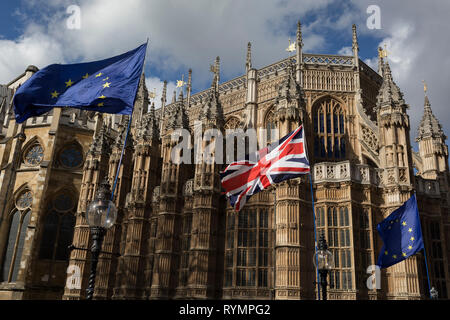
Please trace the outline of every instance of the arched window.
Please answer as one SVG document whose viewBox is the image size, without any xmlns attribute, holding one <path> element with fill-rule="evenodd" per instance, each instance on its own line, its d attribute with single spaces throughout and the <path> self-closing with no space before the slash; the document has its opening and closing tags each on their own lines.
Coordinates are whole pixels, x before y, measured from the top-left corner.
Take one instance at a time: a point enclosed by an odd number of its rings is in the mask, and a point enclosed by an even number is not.
<svg viewBox="0 0 450 320">
<path fill-rule="evenodd" d="M 33 196 L 30 190 L 24 190 L 16 199 L 15 207 L 12 211 L 8 218 L 11 219 L 8 240 L 2 268 L 1 277 L 2 282 L 13 282 L 17 281 L 18 272 L 22 255 L 25 239 L 27 228 L 30 220 L 31 212 L 30 208 L 31 208 Z"/>
<path fill-rule="evenodd" d="M 25 165 L 29 167 L 33 167 L 37 166 L 42 162 L 44 155 L 44 150 L 42 146 L 36 141 L 33 143 L 28 147 L 26 149 L 23 154 L 23 161 Z"/>
<path fill-rule="evenodd" d="M 68 247 L 72 242 L 75 223 L 75 216 L 73 211 L 76 204 L 74 200 L 67 191 L 57 195 L 49 204 L 47 208 L 47 213 L 44 219 L 43 232 L 40 246 L 39 259 L 49 260 L 66 261 L 69 256 L 69 252 Z"/>
<path fill-rule="evenodd" d="M 226 221 L 225 258 L 225 264 L 224 287 L 236 287 L 267 288 L 269 284 L 269 274 L 272 244 L 269 240 L 269 233 L 271 226 L 269 212 L 268 208 L 247 208 L 237 215 L 233 212 L 228 212 Z"/>
<path fill-rule="evenodd" d="M 71 143 L 71 144 L 64 146 L 60 152 L 58 157 L 58 161 L 61 166 L 67 169 L 73 169 L 80 168 L 83 163 L 83 151 L 81 147 L 76 143 Z"/>
<path fill-rule="evenodd" d="M 345 159 L 346 155 L 345 128 L 345 119 L 343 109 L 339 102 L 329 97 L 328 99 L 322 100 L 313 108 L 313 126 L 315 135 L 314 140 L 314 154 L 316 159 L 329 160 L 340 160 Z"/>
<path fill-rule="evenodd" d="M 337 206 L 330 206 L 327 208 L 316 208 L 317 224 L 317 229 L 318 235 L 322 234 L 327 235 L 327 242 L 329 246 L 329 250 L 332 252 L 334 261 L 334 268 L 330 272 L 330 282 L 334 285 L 334 289 L 341 290 L 352 290 L 353 288 L 352 278 L 353 270 L 352 262 L 351 233 L 351 229 L 350 212 L 347 206 L 335 207 Z"/>
<path fill-rule="evenodd" d="M 267 143 L 270 144 L 274 142 L 278 139 L 277 127 L 276 122 L 276 118 L 273 106 L 268 112 L 266 116 L 265 124 L 265 128 L 267 133 Z"/>
</svg>

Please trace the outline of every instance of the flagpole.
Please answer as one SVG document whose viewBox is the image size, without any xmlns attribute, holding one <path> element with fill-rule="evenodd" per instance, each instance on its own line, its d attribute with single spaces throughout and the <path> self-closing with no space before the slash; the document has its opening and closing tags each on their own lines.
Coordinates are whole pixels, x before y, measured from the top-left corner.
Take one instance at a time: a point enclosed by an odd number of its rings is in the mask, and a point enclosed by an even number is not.
<svg viewBox="0 0 450 320">
<path fill-rule="evenodd" d="M 318 293 L 318 300 L 322 300 L 320 298 L 320 284 L 318 267 L 317 254 L 317 228 L 316 224 L 315 207 L 314 197 L 313 190 L 312 180 L 311 165 L 310 166 L 309 178 L 310 186 L 311 199 L 313 215 L 314 233 L 315 251 L 314 258 L 315 256 L 315 261 L 316 277 L 317 281 L 316 281 Z M 308 161 L 310 160 L 307 145 L 307 138 L 304 126 L 304 124 L 302 124 L 303 128 L 303 132 L 305 151 Z"/>
<path fill-rule="evenodd" d="M 273 300 L 277 299 L 276 298 L 276 209 L 277 205 L 276 194 L 276 189 L 274 189 L 274 207 L 273 226 Z"/>
<path fill-rule="evenodd" d="M 111 194 L 111 199 L 110 199 L 113 203 L 114 199 L 115 192 L 117 185 L 118 177 L 120 172 L 120 168 L 122 164 L 125 148 L 130 130 L 133 116 L 133 112 L 132 112 L 129 119 L 125 139 L 122 148 L 121 155 L 117 169 L 115 178 Z M 149 38 L 147 38 L 147 43 L 146 54 L 144 58 L 144 61 L 141 73 L 141 75 L 143 74 L 145 69 L 145 65 L 149 40 Z"/>
<path fill-rule="evenodd" d="M 317 230 L 316 226 L 315 207 L 314 196 L 313 192 L 312 179 L 312 175 L 310 170 L 309 176 L 312 205 L 313 216 L 314 226 L 314 233 L 315 249 L 315 254 L 317 250 Z M 314 256 L 315 258 L 316 274 L 317 280 L 318 300 L 320 300 L 320 293 L 319 276 L 318 265 L 317 256 L 316 253 Z M 305 146 L 306 148 L 306 144 L 305 142 Z"/>
<path fill-rule="evenodd" d="M 116 172 L 116 174 L 112 190 L 111 197 L 111 201 L 114 201 L 115 190 L 117 185 L 118 178 L 120 171 L 120 166 L 121 168 L 124 152 L 128 137 L 131 126 L 132 120 L 132 115 L 131 113 L 129 120 L 125 138 L 123 145 L 119 162 Z"/>
<path fill-rule="evenodd" d="M 425 261 L 425 265 L 426 269 L 427 277 L 429 291 L 428 291 L 430 298 L 431 299 L 432 299 L 431 292 L 431 287 L 429 273 L 427 258 L 427 256 L 425 246 L 425 241 L 423 241 L 423 248 Z M 416 192 L 414 192 L 414 194 L 416 202 L 417 212 L 420 229 L 422 237 L 423 240 L 424 238 L 423 233 L 421 225 L 420 217 L 417 203 L 417 199 Z"/>
</svg>

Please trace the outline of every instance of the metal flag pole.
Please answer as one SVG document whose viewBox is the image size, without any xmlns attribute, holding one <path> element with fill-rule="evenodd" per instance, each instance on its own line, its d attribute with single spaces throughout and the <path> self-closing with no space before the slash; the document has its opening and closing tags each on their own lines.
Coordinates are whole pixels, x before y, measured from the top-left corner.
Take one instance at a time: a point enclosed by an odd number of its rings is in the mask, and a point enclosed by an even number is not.
<svg viewBox="0 0 450 320">
<path fill-rule="evenodd" d="M 317 229 L 316 225 L 315 206 L 313 188 L 312 181 L 311 164 L 310 167 L 309 177 L 310 187 L 311 199 L 313 215 L 314 233 L 315 252 L 314 256 L 316 261 L 315 260 L 316 277 L 317 281 L 316 281 L 318 293 L 318 300 L 321 300 L 320 297 L 319 271 L 318 268 L 317 254 L 316 254 L 318 249 L 317 244 Z M 309 162 L 309 157 L 307 145 L 307 139 L 306 137 L 304 125 L 302 123 L 303 127 L 303 132 L 305 151 L 308 160 Z"/>
<path fill-rule="evenodd" d="M 117 185 L 118 177 L 120 172 L 120 168 L 122 164 L 123 157 L 127 141 L 131 126 L 132 120 L 132 115 L 130 115 L 130 116 L 127 129 L 126 134 L 123 145 L 121 153 L 121 155 L 118 166 L 116 170 L 116 174 L 112 190 L 111 197 L 110 201 L 114 201 L 115 190 Z"/>
<path fill-rule="evenodd" d="M 425 265 L 426 269 L 427 277 L 430 299 L 433 299 L 431 292 L 431 287 L 429 273 L 427 258 L 426 250 L 425 247 L 425 243 L 422 229 L 421 224 L 420 217 L 418 209 L 417 198 L 415 191 L 414 193 L 416 204 L 418 218 L 420 230 L 422 236 L 423 246 L 424 255 L 425 261 Z"/>
<path fill-rule="evenodd" d="M 111 194 L 111 199 L 110 199 L 113 203 L 114 199 L 115 192 L 117 185 L 118 177 L 120 172 L 120 168 L 122 164 L 125 148 L 128 138 L 129 132 L 130 132 L 133 115 L 133 113 L 131 113 L 129 120 L 127 129 L 126 134 L 122 148 L 121 155 L 117 169 L 115 178 Z M 147 54 L 144 59 L 144 63 L 143 65 L 141 74 L 144 72 L 146 59 Z M 147 38 L 147 48 L 148 46 L 149 38 Z M 137 91 L 136 94 L 137 96 Z M 135 99 L 136 101 L 136 96 Z"/>
</svg>

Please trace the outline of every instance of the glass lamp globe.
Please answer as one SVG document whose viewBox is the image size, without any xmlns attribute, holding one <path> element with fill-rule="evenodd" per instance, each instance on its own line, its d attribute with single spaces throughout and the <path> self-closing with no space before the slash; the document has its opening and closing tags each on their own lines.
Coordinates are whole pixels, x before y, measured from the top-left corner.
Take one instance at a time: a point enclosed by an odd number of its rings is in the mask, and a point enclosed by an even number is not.
<svg viewBox="0 0 450 320">
<path fill-rule="evenodd" d="M 86 216 L 87 221 L 90 227 L 99 227 L 103 228 L 108 229 L 112 227 L 116 221 L 117 217 L 117 209 L 115 205 L 112 201 L 108 200 L 101 199 L 97 199 L 92 202 L 88 207 L 87 211 Z"/>
<path fill-rule="evenodd" d="M 328 247 L 324 236 L 323 233 L 320 237 L 318 244 L 318 249 L 314 255 L 313 260 L 314 266 L 319 270 L 329 270 L 333 268 L 334 268 L 334 262 L 333 255 L 328 249 Z"/>
<path fill-rule="evenodd" d="M 114 203 L 110 200 L 111 198 L 110 183 L 109 185 L 107 177 L 106 177 L 99 186 L 97 190 L 93 201 L 89 205 L 87 209 L 86 216 L 86 220 L 90 227 L 96 227 L 101 228 L 108 229 L 112 227 L 116 221 L 117 217 L 117 209 Z"/>
<path fill-rule="evenodd" d="M 314 255 L 314 266 L 318 268 L 318 270 L 331 270 L 334 266 L 333 254 L 328 250 L 321 250 L 319 249 Z"/>
</svg>

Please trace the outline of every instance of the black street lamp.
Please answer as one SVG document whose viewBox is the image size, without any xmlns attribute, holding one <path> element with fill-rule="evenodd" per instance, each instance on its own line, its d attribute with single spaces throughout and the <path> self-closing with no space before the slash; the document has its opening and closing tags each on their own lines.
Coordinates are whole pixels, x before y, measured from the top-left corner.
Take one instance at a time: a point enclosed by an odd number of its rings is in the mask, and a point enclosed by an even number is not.
<svg viewBox="0 0 450 320">
<path fill-rule="evenodd" d="M 113 226 L 117 217 L 117 208 L 111 200 L 110 184 L 108 182 L 106 177 L 99 186 L 94 199 L 88 207 L 86 214 L 86 220 L 90 227 L 91 235 L 93 240 L 91 250 L 92 255 L 91 260 L 91 266 L 86 299 L 88 300 L 92 300 L 94 292 L 95 281 L 98 261 L 98 259 L 101 249 L 104 236 L 107 230 Z"/>
<path fill-rule="evenodd" d="M 322 294 L 322 299 L 327 301 L 327 285 L 328 287 L 327 278 L 328 272 L 334 267 L 333 254 L 328 250 L 328 246 L 323 233 L 320 236 L 318 243 L 318 249 L 314 256 L 314 264 L 317 268 L 319 273 L 319 282 Z"/>
</svg>

